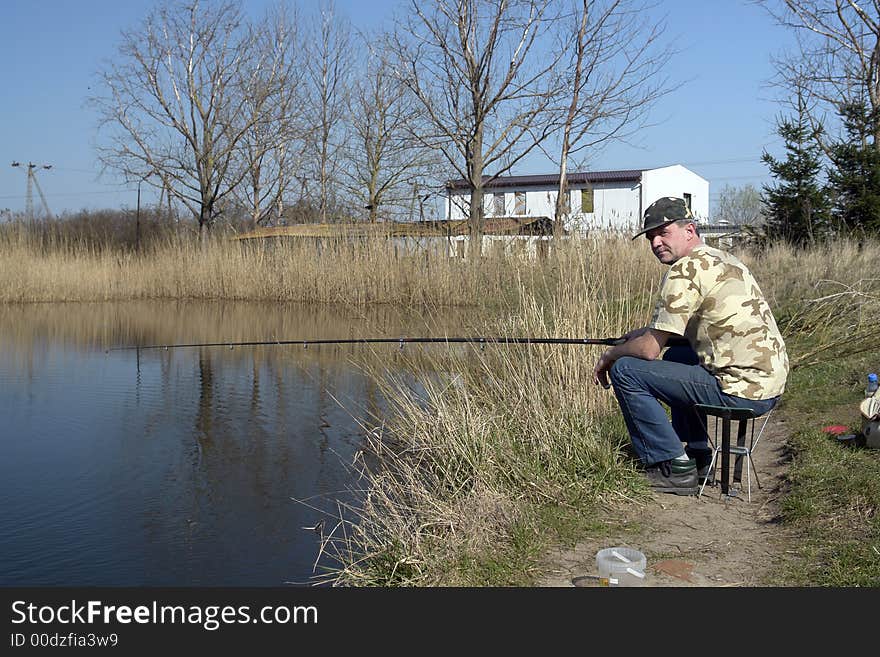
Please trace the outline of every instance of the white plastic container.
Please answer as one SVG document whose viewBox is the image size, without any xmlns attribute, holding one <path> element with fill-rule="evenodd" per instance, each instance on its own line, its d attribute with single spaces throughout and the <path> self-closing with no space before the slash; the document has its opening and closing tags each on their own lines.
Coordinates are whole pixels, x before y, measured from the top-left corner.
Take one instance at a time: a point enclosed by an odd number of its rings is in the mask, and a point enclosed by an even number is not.
<svg viewBox="0 0 880 657">
<path fill-rule="evenodd" d="M 600 585 L 626 587 L 643 586 L 645 582 L 646 556 L 638 550 L 624 547 L 612 547 L 599 550 L 596 555 L 596 564 L 600 580 Z"/>
</svg>

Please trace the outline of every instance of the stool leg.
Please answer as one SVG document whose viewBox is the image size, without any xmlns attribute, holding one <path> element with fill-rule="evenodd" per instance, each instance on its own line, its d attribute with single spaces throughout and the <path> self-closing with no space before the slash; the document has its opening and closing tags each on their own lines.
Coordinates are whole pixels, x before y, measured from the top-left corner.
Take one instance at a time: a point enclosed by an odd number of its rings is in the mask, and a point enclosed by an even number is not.
<svg viewBox="0 0 880 657">
<path fill-rule="evenodd" d="M 751 456 L 751 452 L 749 452 L 749 459 L 751 462 L 751 467 L 755 477 L 756 481 L 756 483 L 759 489 L 762 489 L 762 487 L 759 480 L 757 470 L 753 460 Z"/>
<path fill-rule="evenodd" d="M 707 473 L 703 480 L 698 496 L 700 498 L 707 483 L 710 475 L 714 477 L 714 468 L 716 459 L 718 452 L 716 447 L 713 451 L 711 460 L 708 468 Z"/>
<path fill-rule="evenodd" d="M 722 495 L 728 495 L 729 485 L 729 468 L 730 446 L 730 424 L 731 422 L 729 418 L 724 418 L 722 422 L 722 438 L 721 461 L 721 491 Z"/>
<path fill-rule="evenodd" d="M 751 503 L 751 458 L 750 453 L 746 462 L 747 478 L 748 502 Z"/>
<path fill-rule="evenodd" d="M 740 447 L 745 447 L 747 428 L 749 420 L 740 420 L 738 423 L 737 446 Z M 734 474 L 734 482 L 741 483 L 742 463 L 742 455 L 737 455 L 735 459 Z"/>
</svg>

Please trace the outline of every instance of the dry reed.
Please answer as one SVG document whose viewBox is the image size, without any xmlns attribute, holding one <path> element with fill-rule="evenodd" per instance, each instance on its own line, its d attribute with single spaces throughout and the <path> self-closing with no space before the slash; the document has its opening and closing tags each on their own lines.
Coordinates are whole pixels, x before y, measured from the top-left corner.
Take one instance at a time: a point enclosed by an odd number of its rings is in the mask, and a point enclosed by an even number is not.
<svg viewBox="0 0 880 657">
<path fill-rule="evenodd" d="M 341 565 L 327 575 L 334 583 L 352 585 L 447 585 L 476 584 L 471 573 L 455 564 L 478 560 L 507 544 L 517 528 L 528 524 L 536 507 L 552 504 L 578 510 L 604 500 L 634 499 L 641 490 L 631 462 L 624 461 L 619 448 L 626 435 L 602 430 L 615 404 L 612 394 L 592 384 L 591 371 L 602 347 L 533 345 L 515 347 L 493 345 L 435 359 L 417 383 L 374 371 L 395 408 L 392 421 L 369 428 L 362 475 L 369 483 L 361 505 L 347 510 L 356 522 L 340 521 L 326 537 L 325 547 Z M 553 280 L 552 294 L 536 294 L 534 286 L 521 284 L 515 303 L 484 329 L 488 334 L 572 337 L 617 335 L 647 320 L 661 270 L 642 243 L 635 247 L 623 240 L 574 241 L 558 251 L 543 272 L 544 281 Z"/>
<path fill-rule="evenodd" d="M 793 368 L 877 348 L 879 344 L 876 327 L 880 313 L 880 274 L 874 273 L 880 252 L 880 244 L 875 240 L 859 241 L 839 239 L 805 250 L 799 250 L 781 242 L 757 254 L 745 254 L 743 258 L 760 276 L 759 280 L 787 340 L 791 339 L 795 350 L 789 349 Z"/>
<path fill-rule="evenodd" d="M 459 258 L 449 258 L 438 249 L 408 250 L 380 236 L 350 241 L 335 239 L 300 239 L 253 244 L 220 239 L 201 245 L 193 240 L 169 238 L 140 253 L 98 249 L 76 240 L 40 239 L 21 230 L 0 231 L 0 303 L 110 301 L 141 299 L 220 299 L 317 303 L 341 303 L 349 305 L 393 304 L 411 307 L 474 305 L 514 298 L 519 285 L 540 286 L 546 270 L 541 264 L 521 258 L 486 258 L 478 268 Z"/>
</svg>

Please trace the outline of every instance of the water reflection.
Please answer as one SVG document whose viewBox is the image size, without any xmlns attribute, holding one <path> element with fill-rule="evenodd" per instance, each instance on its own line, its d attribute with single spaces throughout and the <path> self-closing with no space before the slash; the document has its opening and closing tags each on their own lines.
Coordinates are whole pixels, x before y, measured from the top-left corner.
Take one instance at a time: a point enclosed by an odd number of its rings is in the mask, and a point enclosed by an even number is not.
<svg viewBox="0 0 880 657">
<path fill-rule="evenodd" d="M 0 585 L 271 585 L 308 581 L 318 549 L 318 534 L 308 529 L 321 519 L 319 511 L 291 501 L 293 497 L 335 513 L 337 499 L 348 501 L 353 484 L 350 465 L 361 443 L 360 419 L 383 413 L 381 394 L 362 368 L 365 360 L 376 359 L 393 371 L 404 366 L 395 346 L 328 346 L 106 351 L 111 346 L 164 343 L 460 334 L 472 318 L 469 312 L 445 313 L 442 318 L 408 314 L 388 308 L 367 311 L 249 303 L 143 302 L 139 303 L 0 305 Z"/>
</svg>

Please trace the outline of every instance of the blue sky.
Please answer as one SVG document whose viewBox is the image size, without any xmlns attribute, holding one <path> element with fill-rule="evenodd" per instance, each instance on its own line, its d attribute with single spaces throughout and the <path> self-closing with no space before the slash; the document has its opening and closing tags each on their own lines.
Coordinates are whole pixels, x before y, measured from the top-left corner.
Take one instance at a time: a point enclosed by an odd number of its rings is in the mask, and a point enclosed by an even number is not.
<svg viewBox="0 0 880 657">
<path fill-rule="evenodd" d="M 156 4 L 155 0 L 3 0 L 0 24 L 0 78 L 3 102 L 0 106 L 0 211 L 24 209 L 27 182 L 23 167 L 11 168 L 11 161 L 51 164 L 53 169 L 38 172 L 38 180 L 53 213 L 90 208 L 135 207 L 136 189 L 119 183 L 109 174 L 101 175 L 94 148 L 96 116 L 84 103 L 102 63 L 114 54 L 121 30 L 136 26 Z M 783 151 L 775 130 L 775 120 L 781 109 L 767 83 L 773 73 L 771 58 L 792 42 L 791 35 L 748 0 L 660 0 L 656 12 L 667 19 L 666 37 L 674 38 L 679 51 L 666 71 L 672 81 L 682 83 L 680 89 L 657 104 L 651 114 L 652 125 L 631 138 L 637 145 L 611 145 L 591 161 L 589 169 L 648 168 L 681 162 L 710 181 L 711 204 L 724 184 L 759 186 L 770 179 L 760 157 L 763 148 L 777 156 Z M 336 0 L 336 8 L 360 28 L 380 27 L 405 0 Z M 544 163 L 534 158 L 512 173 L 548 173 Z M 245 0 L 253 14 L 260 14 L 270 0 Z M 308 12 L 318 0 L 299 0 L 298 5 Z M 152 201 L 145 188 L 143 202 Z M 41 205 L 35 189 L 35 207 Z"/>
</svg>

